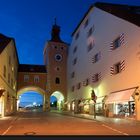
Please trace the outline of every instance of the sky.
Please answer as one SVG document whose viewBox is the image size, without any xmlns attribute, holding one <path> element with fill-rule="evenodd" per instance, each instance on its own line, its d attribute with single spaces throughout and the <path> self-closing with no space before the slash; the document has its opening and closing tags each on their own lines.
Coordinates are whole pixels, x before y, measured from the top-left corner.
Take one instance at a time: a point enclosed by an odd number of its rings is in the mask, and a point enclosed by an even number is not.
<svg viewBox="0 0 140 140">
<path fill-rule="evenodd" d="M 43 59 L 43 50 L 46 42 L 50 39 L 51 35 L 51 30 L 52 26 L 54 23 L 54 18 L 58 19 L 57 20 L 57 24 L 60 25 L 61 29 L 61 34 L 60 32 L 61 37 L 64 42 L 71 43 L 71 35 L 74 30 L 90 6 L 93 3 L 98 1 L 103 2 L 123 4 L 136 5 L 140 5 L 140 0 L 0 0 L 0 33 L 13 38 L 15 39 L 17 49 L 18 53 L 19 61 L 22 64 L 44 64 Z M 29 93 L 32 97 L 30 101 L 34 98 L 32 95 L 37 96 L 33 93 Z M 40 100 L 41 96 L 40 98 L 37 98 Z M 24 99 L 27 99 L 27 95 L 26 98 Z"/>
<path fill-rule="evenodd" d="M 50 39 L 50 34 L 53 23 L 54 25 L 54 20 L 55 16 L 57 18 L 57 22 L 61 27 L 61 37 L 65 42 L 70 43 L 71 41 L 71 35 L 74 30 L 85 13 L 88 9 L 90 5 L 97 1 L 101 1 L 105 2 L 116 3 L 136 5 L 140 5 L 140 0 L 0 0 L 0 33 L 14 38 L 16 42 L 17 52 L 18 50 L 19 62 L 22 64 L 44 64 L 43 59 L 43 51 L 46 41 Z"/>
</svg>

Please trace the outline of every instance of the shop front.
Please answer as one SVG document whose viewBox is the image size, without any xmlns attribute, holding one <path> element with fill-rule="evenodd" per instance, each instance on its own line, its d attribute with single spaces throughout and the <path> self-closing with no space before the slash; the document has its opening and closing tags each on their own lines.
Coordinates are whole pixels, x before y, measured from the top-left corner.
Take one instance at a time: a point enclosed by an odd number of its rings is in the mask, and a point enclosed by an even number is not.
<svg viewBox="0 0 140 140">
<path fill-rule="evenodd" d="M 95 107 L 96 113 L 96 115 L 103 115 L 104 113 L 104 96 L 100 97 L 98 97 L 96 101 Z"/>
<path fill-rule="evenodd" d="M 109 95 L 105 101 L 105 106 L 106 116 L 111 117 L 134 117 L 135 115 L 135 102 L 133 96 L 132 98 L 134 91 L 135 93 L 136 88 L 128 88 L 130 89 L 120 90 L 122 91 L 113 92 Z"/>
</svg>

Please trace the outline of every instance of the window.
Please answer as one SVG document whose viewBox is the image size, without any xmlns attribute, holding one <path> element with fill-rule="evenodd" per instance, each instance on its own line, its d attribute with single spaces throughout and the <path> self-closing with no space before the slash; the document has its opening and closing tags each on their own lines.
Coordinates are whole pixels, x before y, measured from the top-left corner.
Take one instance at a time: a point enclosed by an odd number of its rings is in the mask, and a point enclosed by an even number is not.
<svg viewBox="0 0 140 140">
<path fill-rule="evenodd" d="M 29 75 L 24 75 L 24 82 L 28 82 L 29 80 Z"/>
<path fill-rule="evenodd" d="M 55 82 L 56 84 L 60 84 L 60 78 L 56 77 Z"/>
<path fill-rule="evenodd" d="M 87 85 L 85 86 L 89 85 L 89 79 L 87 77 L 85 85 Z"/>
<path fill-rule="evenodd" d="M 9 56 L 9 67 L 11 64 L 11 56 Z"/>
<path fill-rule="evenodd" d="M 74 78 L 75 76 L 75 72 L 72 72 L 71 74 L 71 78 Z"/>
<path fill-rule="evenodd" d="M 10 83 L 10 73 L 8 73 L 8 83 Z"/>
<path fill-rule="evenodd" d="M 55 49 L 57 49 L 57 46 L 54 46 Z"/>
<path fill-rule="evenodd" d="M 6 66 L 4 64 L 3 71 L 3 75 L 6 79 Z"/>
<path fill-rule="evenodd" d="M 85 79 L 83 82 L 83 86 L 88 86 L 89 84 L 89 78 Z"/>
<path fill-rule="evenodd" d="M 75 87 L 73 86 L 72 85 L 71 91 L 74 92 Z"/>
<path fill-rule="evenodd" d="M 84 27 L 85 28 L 88 26 L 89 20 L 88 18 L 85 22 Z"/>
<path fill-rule="evenodd" d="M 121 46 L 120 41 L 120 37 L 118 37 L 118 38 L 114 40 L 113 45 L 114 49 L 115 49 Z"/>
<path fill-rule="evenodd" d="M 75 46 L 73 50 L 73 53 L 76 53 L 77 49 L 77 46 Z"/>
<path fill-rule="evenodd" d="M 77 32 L 76 37 L 75 35 L 75 39 L 76 41 L 79 37 L 80 32 Z"/>
<path fill-rule="evenodd" d="M 115 64 L 110 67 L 110 73 L 111 75 L 120 73 L 121 71 L 125 70 L 125 60 L 121 61 Z"/>
<path fill-rule="evenodd" d="M 88 32 L 87 35 L 88 37 L 92 35 L 93 31 L 93 28 L 91 27 Z"/>
<path fill-rule="evenodd" d="M 13 88 L 13 79 L 11 79 L 11 85 Z"/>
<path fill-rule="evenodd" d="M 94 55 L 92 59 L 92 63 L 95 63 L 99 61 L 101 57 L 101 52 L 98 52 L 98 53 Z"/>
<path fill-rule="evenodd" d="M 76 57 L 73 61 L 73 65 L 75 65 L 77 63 L 77 59 Z"/>
<path fill-rule="evenodd" d="M 113 41 L 110 43 L 110 50 L 114 50 L 118 48 L 124 44 L 124 33 L 123 33 L 118 36 L 120 37 L 118 37 Z"/>
<path fill-rule="evenodd" d="M 80 81 L 77 85 L 77 89 L 80 89 L 81 88 L 81 84 Z"/>
<path fill-rule="evenodd" d="M 100 74 L 98 73 L 97 73 L 93 75 L 92 78 L 92 82 L 98 82 L 100 78 Z"/>
<path fill-rule="evenodd" d="M 87 50 L 88 52 L 91 51 L 94 46 L 94 42 L 90 42 L 92 43 L 89 43 Z"/>
<path fill-rule="evenodd" d="M 121 72 L 121 63 L 119 62 L 120 63 L 116 63 L 114 66 L 114 73 L 116 74 Z"/>
<path fill-rule="evenodd" d="M 37 75 L 35 76 L 34 77 L 34 82 L 38 83 L 39 81 L 39 76 Z"/>
</svg>

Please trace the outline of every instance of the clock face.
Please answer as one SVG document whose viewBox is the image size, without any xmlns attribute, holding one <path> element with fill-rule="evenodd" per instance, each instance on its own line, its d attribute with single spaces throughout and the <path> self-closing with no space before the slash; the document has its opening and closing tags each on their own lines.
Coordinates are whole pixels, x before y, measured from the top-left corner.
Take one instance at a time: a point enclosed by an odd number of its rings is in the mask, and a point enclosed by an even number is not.
<svg viewBox="0 0 140 140">
<path fill-rule="evenodd" d="M 56 54 L 55 57 L 56 62 L 57 61 L 61 61 L 62 59 L 62 55 L 60 54 Z"/>
</svg>

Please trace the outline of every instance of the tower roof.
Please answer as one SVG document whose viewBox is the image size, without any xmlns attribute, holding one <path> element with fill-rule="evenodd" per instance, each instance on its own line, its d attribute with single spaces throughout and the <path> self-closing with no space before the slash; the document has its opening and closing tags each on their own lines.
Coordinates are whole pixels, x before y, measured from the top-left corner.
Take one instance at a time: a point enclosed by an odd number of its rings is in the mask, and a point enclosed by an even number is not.
<svg viewBox="0 0 140 140">
<path fill-rule="evenodd" d="M 56 19 L 55 17 L 55 22 L 53 26 L 52 27 L 51 36 L 51 40 L 50 41 L 58 42 L 63 43 L 65 43 L 61 40 L 60 35 L 60 25 L 59 27 L 56 23 Z"/>
</svg>

